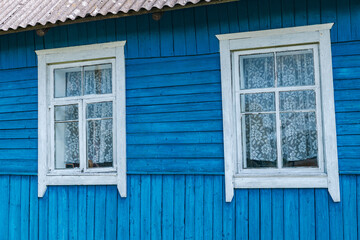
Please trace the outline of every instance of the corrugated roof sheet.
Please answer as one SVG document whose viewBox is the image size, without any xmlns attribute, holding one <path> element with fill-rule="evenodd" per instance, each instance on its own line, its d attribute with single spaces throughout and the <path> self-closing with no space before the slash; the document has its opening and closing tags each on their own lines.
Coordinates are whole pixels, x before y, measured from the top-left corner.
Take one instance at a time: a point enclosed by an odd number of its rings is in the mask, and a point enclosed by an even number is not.
<svg viewBox="0 0 360 240">
<path fill-rule="evenodd" d="M 49 23 L 54 24 L 59 21 L 64 22 L 68 20 L 73 20 L 77 18 L 83 18 L 89 16 L 105 15 L 110 14 L 127 13 L 130 11 L 151 10 L 156 8 L 161 9 L 165 7 L 174 7 L 175 5 L 179 5 L 183 6 L 189 3 L 195 4 L 201 2 L 209 2 L 212 0 L 0 0 L 0 30 L 2 31 L 15 30 L 19 28 L 25 28 L 29 26 L 34 26 L 38 24 L 45 25 Z"/>
</svg>

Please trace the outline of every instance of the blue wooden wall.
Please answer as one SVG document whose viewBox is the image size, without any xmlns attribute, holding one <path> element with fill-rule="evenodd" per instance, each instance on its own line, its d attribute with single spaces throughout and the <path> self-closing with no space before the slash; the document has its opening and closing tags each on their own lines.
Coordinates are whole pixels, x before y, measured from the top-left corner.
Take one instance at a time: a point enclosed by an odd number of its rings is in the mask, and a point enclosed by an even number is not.
<svg viewBox="0 0 360 240">
<path fill-rule="evenodd" d="M 360 237 L 357 230 L 360 226 L 360 177 L 355 175 L 341 175 L 341 203 L 334 203 L 329 196 L 326 189 L 268 189 L 236 190 L 232 203 L 225 203 L 223 188 L 223 176 L 183 175 L 143 175 L 128 175 L 128 198 L 120 198 L 115 186 L 92 186 L 50 187 L 43 198 L 37 199 L 37 176 L 0 176 L 0 239 L 81 239 L 96 240 L 107 239 L 111 240 L 142 239 L 202 239 L 206 240 L 235 239 L 295 240 L 330 239 L 338 240 L 353 239 Z"/>
<path fill-rule="evenodd" d="M 153 21 L 150 15 L 146 15 L 52 28 L 42 39 L 32 32 L 11 34 L 0 37 L 0 175 L 0 239 L 144 239 L 211 239 L 357 239 L 360 225 L 360 179 L 357 175 L 360 171 L 360 0 L 242 0 L 238 2 L 174 11 L 165 13 L 159 22 Z M 222 120 L 218 44 L 214 34 L 297 26 L 330 22 L 336 22 L 331 32 L 332 42 L 339 158 L 341 177 L 341 203 L 334 204 L 326 191 L 320 189 L 236 190 L 233 203 L 224 203 Z M 37 149 L 37 65 L 34 50 L 105 42 L 126 39 L 126 55 L 128 182 L 128 198 L 121 200 L 114 186 L 62 187 L 49 187 L 44 198 L 37 198 Z"/>
</svg>

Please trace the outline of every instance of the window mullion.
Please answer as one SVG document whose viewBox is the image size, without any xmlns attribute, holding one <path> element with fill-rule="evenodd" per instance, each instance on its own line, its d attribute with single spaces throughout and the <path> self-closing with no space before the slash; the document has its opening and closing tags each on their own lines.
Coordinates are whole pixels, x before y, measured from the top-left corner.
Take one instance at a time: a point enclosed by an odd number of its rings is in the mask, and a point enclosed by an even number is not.
<svg viewBox="0 0 360 240">
<path fill-rule="evenodd" d="M 80 148 L 80 170 L 83 171 L 85 170 L 86 172 L 86 130 L 85 111 L 85 104 L 82 99 L 79 103 L 80 107 L 79 105 L 80 112 L 79 110 L 80 117 L 79 115 L 79 130 L 80 144 L 79 142 Z"/>
<path fill-rule="evenodd" d="M 282 162 L 281 143 L 281 131 L 280 133 L 281 126 L 280 117 L 280 113 L 279 104 L 280 106 L 279 99 L 279 91 L 277 87 L 278 85 L 277 69 L 276 52 L 274 52 L 274 59 L 275 79 L 275 100 L 276 120 L 276 129 L 277 149 L 277 166 L 280 170 L 282 167 Z"/>
</svg>

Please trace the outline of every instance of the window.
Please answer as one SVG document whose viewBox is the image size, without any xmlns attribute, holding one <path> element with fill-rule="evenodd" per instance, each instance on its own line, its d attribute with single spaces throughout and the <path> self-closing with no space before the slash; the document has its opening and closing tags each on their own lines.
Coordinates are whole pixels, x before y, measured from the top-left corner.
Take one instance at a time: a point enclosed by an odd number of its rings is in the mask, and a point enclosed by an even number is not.
<svg viewBox="0 0 360 240">
<path fill-rule="evenodd" d="M 324 24 L 309 26 L 252 32 L 218 35 L 220 42 L 222 92 L 223 98 L 223 113 L 226 199 L 231 202 L 233 195 L 234 188 L 327 188 L 334 201 L 340 201 L 337 152 L 335 118 L 330 41 L 330 31 L 332 24 Z"/>
<path fill-rule="evenodd" d="M 39 159 L 38 174 L 39 188 L 38 196 L 42 198 L 48 185 L 117 185 L 121 196 L 126 197 L 126 154 L 125 111 L 125 89 L 124 42 L 114 42 L 110 43 L 37 51 L 39 74 L 39 111 L 38 115 L 39 121 Z"/>
</svg>

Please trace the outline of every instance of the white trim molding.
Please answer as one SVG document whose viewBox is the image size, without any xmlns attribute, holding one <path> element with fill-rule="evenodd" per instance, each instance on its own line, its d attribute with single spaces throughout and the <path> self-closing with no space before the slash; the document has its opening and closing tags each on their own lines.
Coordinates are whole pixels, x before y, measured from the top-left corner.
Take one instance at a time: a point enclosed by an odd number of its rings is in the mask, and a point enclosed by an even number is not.
<svg viewBox="0 0 360 240">
<path fill-rule="evenodd" d="M 126 128 L 125 65 L 124 49 L 125 41 L 87 45 L 82 46 L 40 50 L 36 51 L 38 58 L 38 197 L 43 197 L 48 186 L 53 185 L 116 185 L 121 196 L 125 198 L 127 194 L 126 171 Z M 87 103 L 111 101 L 113 105 L 113 167 L 107 168 L 87 168 L 85 139 L 86 139 L 84 130 L 85 122 L 84 110 Z M 99 64 L 111 64 L 112 68 L 112 91 L 110 94 L 90 95 L 83 96 L 79 98 L 73 97 L 54 98 L 54 70 L 59 68 L 80 67 Z M 62 105 L 73 104 L 78 103 L 79 110 L 79 114 L 80 168 L 68 169 L 55 169 L 54 164 L 54 135 L 53 130 L 54 122 L 54 105 Z"/>
<path fill-rule="evenodd" d="M 250 32 L 216 35 L 220 43 L 220 56 L 221 76 L 223 119 L 225 186 L 225 195 L 227 203 L 233 200 L 234 189 L 241 188 L 327 188 L 334 202 L 340 202 L 340 196 L 338 162 L 333 83 L 330 32 L 333 23 L 307 26 Z M 294 91 L 297 90 L 313 90 L 316 94 L 316 106 L 315 110 L 317 121 L 318 155 L 318 167 L 310 167 L 283 168 L 280 162 L 281 156 L 281 145 L 277 144 L 278 168 L 269 168 L 249 169 L 243 166 L 244 161 L 242 151 L 242 127 L 239 120 L 241 116 L 239 109 L 241 105 L 240 94 L 267 92 L 274 92 L 277 100 L 280 91 Z M 241 72 L 238 65 L 240 57 L 251 54 L 260 54 L 278 51 L 295 51 L 309 49 L 313 52 L 315 84 L 309 86 L 281 87 L 239 90 Z M 276 99 L 277 129 L 280 129 L 278 104 Z M 277 131 L 278 143 L 280 133 Z"/>
</svg>

